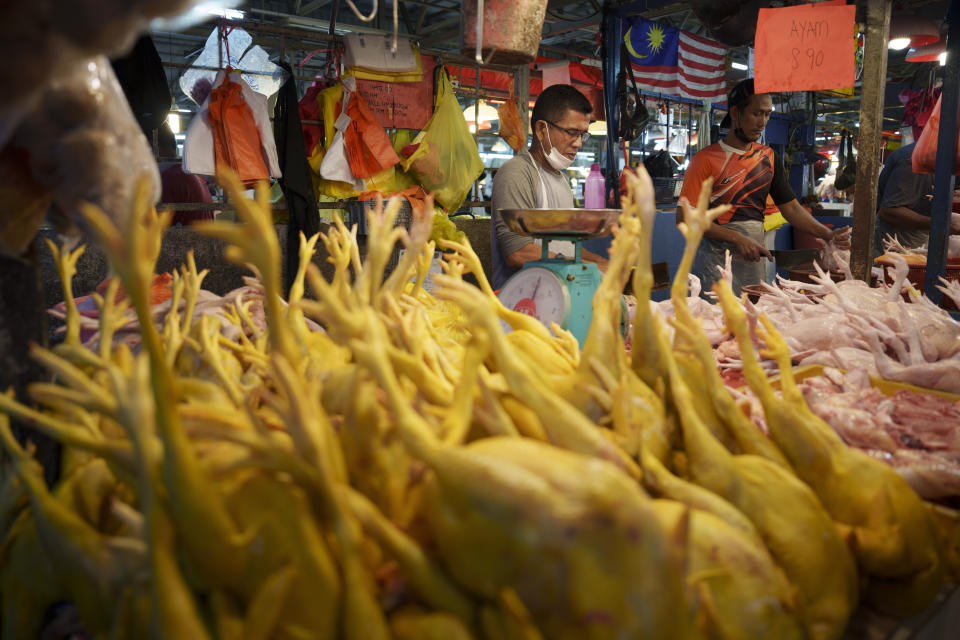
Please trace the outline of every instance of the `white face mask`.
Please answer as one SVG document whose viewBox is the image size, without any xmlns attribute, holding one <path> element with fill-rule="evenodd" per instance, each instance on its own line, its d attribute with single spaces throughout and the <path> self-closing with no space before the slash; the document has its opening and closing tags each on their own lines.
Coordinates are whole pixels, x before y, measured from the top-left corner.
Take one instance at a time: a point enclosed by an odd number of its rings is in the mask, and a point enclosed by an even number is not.
<svg viewBox="0 0 960 640">
<path fill-rule="evenodd" d="M 549 126 L 548 124 L 546 129 L 548 141 L 551 145 L 551 149 L 548 155 L 544 149 L 544 154 L 547 161 L 556 171 L 564 171 L 572 164 L 574 160 L 560 153 L 552 144 L 549 132 Z M 541 142 L 541 149 L 543 150 L 542 140 Z"/>
</svg>

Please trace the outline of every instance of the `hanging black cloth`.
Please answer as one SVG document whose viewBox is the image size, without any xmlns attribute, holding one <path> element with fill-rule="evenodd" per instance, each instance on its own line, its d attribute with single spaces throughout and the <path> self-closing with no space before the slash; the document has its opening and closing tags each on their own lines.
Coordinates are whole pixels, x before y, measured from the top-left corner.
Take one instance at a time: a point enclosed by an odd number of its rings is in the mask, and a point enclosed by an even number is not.
<svg viewBox="0 0 960 640">
<path fill-rule="evenodd" d="M 161 127 L 168 116 L 173 101 L 161 59 L 150 36 L 145 35 L 138 39 L 133 48 L 126 56 L 110 61 L 133 113 L 145 135 L 151 140 L 153 130 Z"/>
<path fill-rule="evenodd" d="M 288 73 L 288 78 L 279 91 L 274 113 L 274 135 L 282 177 L 277 181 L 281 187 L 289 214 L 287 239 L 285 288 L 289 290 L 297 271 L 299 260 L 299 234 L 301 230 L 308 239 L 319 231 L 319 215 L 304 143 L 299 113 L 296 83 L 292 69 L 288 63 L 281 60 L 280 64 Z"/>
</svg>

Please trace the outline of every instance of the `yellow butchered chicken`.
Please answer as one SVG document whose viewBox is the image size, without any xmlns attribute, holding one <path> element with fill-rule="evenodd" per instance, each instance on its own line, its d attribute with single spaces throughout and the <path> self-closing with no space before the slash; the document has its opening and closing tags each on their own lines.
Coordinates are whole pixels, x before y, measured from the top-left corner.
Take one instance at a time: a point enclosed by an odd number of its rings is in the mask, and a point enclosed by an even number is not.
<svg viewBox="0 0 960 640">
<path fill-rule="evenodd" d="M 172 276 L 170 312 L 156 313 L 147 295 L 167 218 L 153 212 L 142 189 L 123 230 L 94 207 L 85 207 L 86 222 L 105 249 L 117 276 L 97 301 L 100 339 L 84 347 L 69 282 L 79 253 L 54 248 L 66 296 L 67 339 L 51 350 L 33 350 L 54 381 L 31 384 L 26 398 L 0 393 L 0 444 L 9 458 L 0 475 L 0 592 L 3 638 L 38 637 L 54 604 L 71 602 L 91 636 L 107 638 L 451 639 L 455 640 L 840 638 L 860 598 L 895 613 L 917 612 L 931 601 L 944 578 L 940 535 L 923 503 L 892 470 L 848 449 L 807 408 L 792 382 L 781 339 L 768 323 L 759 332 L 783 373 L 783 398 L 774 395 L 757 364 L 741 305 L 721 283 L 719 293 L 729 328 L 739 338 L 748 382 L 763 404 L 770 438 L 747 422 L 714 368 L 709 343 L 684 302 L 690 259 L 711 216 L 705 197 L 687 212 L 687 250 L 674 286 L 675 319 L 670 327 L 644 303 L 637 310 L 629 355 L 620 333 L 620 293 L 630 279 L 640 300 L 649 298 L 654 199 L 651 180 L 631 173 L 606 276 L 593 301 L 593 321 L 582 351 L 572 335 L 501 306 L 467 240 L 439 240 L 446 257 L 432 295 L 422 288 L 434 250 L 428 205 L 406 229 L 394 225 L 400 202 L 379 203 L 370 213 L 364 261 L 353 234 L 339 220 L 321 238 L 301 239 L 301 265 L 286 301 L 280 294 L 280 257 L 265 191 L 248 201 L 234 176 L 221 175 L 243 224 L 207 223 L 197 229 L 227 241 L 229 259 L 249 264 L 258 276 L 257 299 L 239 299 L 216 318 L 197 311 L 203 278 L 192 259 Z M 14 439 L 8 415 L 63 443 L 61 480 L 49 490 L 29 447 Z M 139 322 L 143 345 L 136 351 L 113 337 L 129 306 Z M 309 259 L 322 241 L 334 267 L 327 281 Z M 385 268 L 398 242 L 407 252 L 390 275 Z M 261 303 L 266 325 L 253 319 Z M 473 272 L 479 288 L 462 280 Z"/>
</svg>

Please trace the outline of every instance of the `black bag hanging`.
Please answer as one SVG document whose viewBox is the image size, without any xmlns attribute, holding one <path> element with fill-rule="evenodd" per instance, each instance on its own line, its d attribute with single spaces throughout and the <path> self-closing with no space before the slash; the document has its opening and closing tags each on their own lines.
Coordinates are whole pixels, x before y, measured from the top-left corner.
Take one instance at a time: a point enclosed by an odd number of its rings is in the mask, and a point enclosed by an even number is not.
<svg viewBox="0 0 960 640">
<path fill-rule="evenodd" d="M 643 162 L 644 166 L 649 174 L 652 178 L 673 178 L 677 168 L 677 162 L 671 157 L 666 149 L 665 149 L 648 156 Z"/>
<path fill-rule="evenodd" d="M 629 55 L 625 46 L 621 43 L 621 67 L 618 80 L 619 137 L 630 143 L 643 133 L 650 118 L 648 111 L 637 87 L 629 59 Z M 632 87 L 627 86 L 628 76 Z"/>
<path fill-rule="evenodd" d="M 855 185 L 857 169 L 856 166 L 856 160 L 853 154 L 853 132 L 844 131 L 841 141 L 841 148 L 846 140 L 846 146 L 845 155 L 841 149 L 841 158 L 838 171 L 839 172 L 835 180 L 834 186 L 837 190 L 844 191 Z"/>
</svg>

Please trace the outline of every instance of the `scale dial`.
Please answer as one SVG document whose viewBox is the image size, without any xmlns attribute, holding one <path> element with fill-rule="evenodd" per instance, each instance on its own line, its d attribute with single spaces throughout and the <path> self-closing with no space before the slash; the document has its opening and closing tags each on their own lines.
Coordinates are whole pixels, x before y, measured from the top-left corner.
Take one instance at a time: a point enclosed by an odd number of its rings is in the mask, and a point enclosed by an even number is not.
<svg viewBox="0 0 960 640">
<path fill-rule="evenodd" d="M 503 286 L 499 294 L 500 301 L 508 308 L 534 317 L 549 327 L 552 321 L 565 329 L 571 308 L 570 295 L 565 283 L 551 270 L 541 267 L 529 267 L 523 269 L 510 278 Z M 505 330 L 510 330 L 508 325 Z"/>
</svg>

